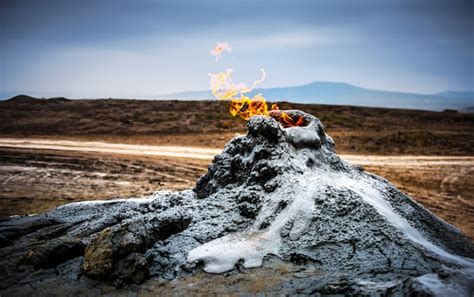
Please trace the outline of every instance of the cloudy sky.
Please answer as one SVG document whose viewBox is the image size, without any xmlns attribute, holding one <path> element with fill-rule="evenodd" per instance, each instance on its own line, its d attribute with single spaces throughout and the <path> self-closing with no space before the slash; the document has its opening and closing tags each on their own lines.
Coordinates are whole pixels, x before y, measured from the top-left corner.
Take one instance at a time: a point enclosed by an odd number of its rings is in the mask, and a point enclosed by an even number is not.
<svg viewBox="0 0 474 297">
<path fill-rule="evenodd" d="M 150 98 L 156 95 L 189 90 L 204 90 L 208 88 L 208 73 L 233 68 L 236 81 L 250 82 L 260 76 L 259 69 L 264 68 L 268 75 L 262 87 L 298 85 L 316 81 L 348 82 L 363 87 L 390 90 L 429 93 L 447 90 L 474 90 L 474 50 L 473 46 L 474 8 L 471 0 L 414 0 L 386 1 L 372 0 L 346 1 L 335 0 L 317 1 L 258 1 L 185 1 L 63 0 L 0 0 L 0 96 L 7 97 L 22 93 L 41 97 L 60 96 L 75 98 L 93 97 Z M 218 41 L 227 41 L 234 49 L 218 63 L 208 52 Z"/>
</svg>

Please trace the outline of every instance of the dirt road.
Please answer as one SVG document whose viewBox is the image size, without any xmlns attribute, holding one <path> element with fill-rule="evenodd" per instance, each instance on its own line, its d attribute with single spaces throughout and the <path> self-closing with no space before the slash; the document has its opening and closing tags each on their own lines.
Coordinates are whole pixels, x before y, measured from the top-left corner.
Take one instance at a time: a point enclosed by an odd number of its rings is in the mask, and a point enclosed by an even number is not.
<svg viewBox="0 0 474 297">
<path fill-rule="evenodd" d="M 37 213 L 68 202 L 87 200 L 109 199 L 119 197 L 137 197 L 150 194 L 159 190 L 179 190 L 192 187 L 198 178 L 203 174 L 214 155 L 220 153 L 221 149 L 213 148 L 140 145 L 94 142 L 35 139 L 0 138 L 0 217 L 18 214 Z M 363 166 L 366 170 L 384 177 L 443 219 L 463 230 L 469 237 L 474 238 L 474 156 L 385 156 L 363 155 L 340 155 L 351 163 Z"/>
<path fill-rule="evenodd" d="M 11 148 L 52 150 L 101 153 L 130 155 L 141 156 L 154 156 L 211 160 L 215 155 L 220 153 L 223 150 L 215 148 L 168 146 L 135 145 L 114 143 L 59 140 L 25 139 L 4 138 L 0 138 L 0 147 Z M 404 166 L 411 167 L 444 165 L 445 166 L 453 165 L 474 166 L 474 156 L 385 156 L 363 155 L 347 155 L 341 154 L 340 156 L 348 162 L 364 166 L 395 166 L 399 167 Z"/>
<path fill-rule="evenodd" d="M 56 140 L 26 139 L 4 138 L 0 138 L 0 147 L 14 148 L 52 150 L 66 151 L 87 152 L 130 155 L 141 156 L 152 156 L 175 157 L 210 160 L 222 151 L 221 149 L 215 149 L 195 147 L 167 146 L 134 145 L 126 144 L 122 144 L 99 142 L 76 141 Z"/>
</svg>

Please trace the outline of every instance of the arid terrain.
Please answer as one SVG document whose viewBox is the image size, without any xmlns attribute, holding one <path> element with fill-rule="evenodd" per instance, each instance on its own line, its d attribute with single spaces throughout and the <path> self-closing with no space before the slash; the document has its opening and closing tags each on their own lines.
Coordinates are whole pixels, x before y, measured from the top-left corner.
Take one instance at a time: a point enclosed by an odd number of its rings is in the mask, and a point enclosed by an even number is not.
<svg viewBox="0 0 474 297">
<path fill-rule="evenodd" d="M 245 132 L 245 122 L 228 115 L 226 102 L 204 101 L 67 100 L 63 99 L 43 100 L 17 96 L 14 100 L 0 101 L 0 183 L 2 187 L 0 194 L 0 216 L 36 213 L 73 201 L 106 199 L 147 195 L 160 190 L 178 190 L 192 187 L 199 176 L 204 173 L 214 154 L 220 151 L 225 143 L 237 134 Z M 335 141 L 338 153 L 352 163 L 362 165 L 366 170 L 383 176 L 443 219 L 459 228 L 470 237 L 474 237 L 474 114 L 338 106 L 306 105 L 280 103 L 281 108 L 296 108 L 312 113 L 320 118 Z"/>
<path fill-rule="evenodd" d="M 0 137 L 7 138 L 31 137 L 67 140 L 67 139 L 137 144 L 212 147 L 220 148 L 237 133 L 246 133 L 245 121 L 231 116 L 228 110 L 228 102 L 220 101 L 179 101 L 175 100 L 161 101 L 103 99 L 98 100 L 36 99 L 26 96 L 19 96 L 6 101 L 0 101 Z M 375 108 L 305 104 L 297 104 L 282 102 L 278 104 L 281 109 L 300 109 L 319 117 L 329 133 L 335 140 L 338 153 L 389 155 L 435 155 L 470 156 L 474 155 L 474 114 L 464 113 Z"/>
</svg>

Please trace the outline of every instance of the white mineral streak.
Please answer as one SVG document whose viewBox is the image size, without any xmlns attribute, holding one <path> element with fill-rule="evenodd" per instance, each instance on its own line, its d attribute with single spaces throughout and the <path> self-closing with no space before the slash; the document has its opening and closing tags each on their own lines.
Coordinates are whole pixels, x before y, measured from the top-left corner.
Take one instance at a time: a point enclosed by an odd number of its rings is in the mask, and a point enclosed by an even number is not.
<svg viewBox="0 0 474 297">
<path fill-rule="evenodd" d="M 74 202 L 58 206 L 57 209 L 62 209 L 81 206 L 96 205 L 100 205 L 113 204 L 123 202 L 141 204 L 146 204 L 151 202 L 157 199 L 162 196 L 166 195 L 170 195 L 175 192 L 167 190 L 158 191 L 153 194 L 149 196 L 140 197 L 132 198 L 121 198 L 106 200 L 98 200 L 82 201 Z M 196 195 L 192 190 L 184 190 L 180 193 L 184 196 Z"/>
<path fill-rule="evenodd" d="M 279 251 L 281 242 L 281 231 L 284 226 L 298 215 L 299 219 L 294 221 L 292 230 L 290 232 L 290 238 L 295 239 L 305 231 L 314 205 L 308 192 L 301 191 L 302 187 L 298 187 L 298 181 L 289 176 L 284 176 L 293 182 L 287 183 L 292 187 L 284 187 L 284 191 L 280 191 L 270 194 L 266 203 L 262 208 L 252 227 L 247 231 L 232 234 L 213 240 L 194 249 L 189 252 L 187 260 L 189 262 L 203 261 L 205 265 L 203 270 L 209 273 L 222 273 L 233 269 L 236 263 L 243 260 L 243 266 L 247 268 L 262 266 L 263 259 L 267 254 L 279 255 Z M 279 207 L 279 202 L 284 192 L 293 194 L 295 198 L 291 204 L 286 207 L 275 217 L 270 225 L 266 229 L 259 230 L 262 223 L 271 216 L 275 214 Z M 293 190 L 296 186 L 297 190 Z"/>
<path fill-rule="evenodd" d="M 294 166 L 300 168 L 303 174 L 288 173 L 277 177 L 280 185 L 276 191 L 265 196 L 263 204 L 255 221 L 249 230 L 228 235 L 208 242 L 190 251 L 187 258 L 188 262 L 204 261 L 204 271 L 211 273 L 222 273 L 233 269 L 236 263 L 243 260 L 243 266 L 248 268 L 262 265 L 263 259 L 268 254 L 279 255 L 279 250 L 282 239 L 281 232 L 285 226 L 291 227 L 289 235 L 291 240 L 295 240 L 306 231 L 311 219 L 315 214 L 315 207 L 314 200 L 317 195 L 323 195 L 328 187 L 344 187 L 358 195 L 365 202 L 371 205 L 381 216 L 404 234 L 406 238 L 448 261 L 472 267 L 474 263 L 472 260 L 451 254 L 429 241 L 404 218 L 396 212 L 389 202 L 384 199 L 383 189 L 378 189 L 361 175 L 354 173 L 348 174 L 333 170 L 326 166 L 319 166 L 315 169 L 309 169 L 305 164 L 309 157 L 316 158 L 316 162 L 320 165 L 326 165 L 323 161 L 324 155 L 320 149 L 308 149 L 308 147 L 316 148 L 319 138 L 313 125 L 305 127 L 288 128 L 284 130 L 288 141 L 295 142 L 295 147 L 306 147 L 302 149 L 295 149 Z M 288 205 L 275 216 L 281 205 L 281 201 L 289 201 Z M 263 223 L 268 221 L 273 216 L 269 226 L 260 230 Z"/>
<path fill-rule="evenodd" d="M 228 235 L 214 240 L 200 246 L 190 251 L 188 255 L 187 262 L 193 262 L 201 260 L 205 263 L 204 270 L 209 273 L 221 273 L 232 270 L 237 262 L 243 260 L 243 266 L 248 268 L 261 266 L 265 256 L 269 254 L 278 254 L 280 243 L 280 238 L 274 233 L 268 230 L 253 232 L 241 232 Z"/>
<path fill-rule="evenodd" d="M 442 297 L 446 296 L 467 297 L 472 297 L 472 292 L 469 292 L 468 286 L 467 282 L 472 283 L 474 280 L 474 268 L 463 269 L 463 274 L 467 276 L 467 279 L 455 278 L 450 280 L 446 279 L 441 279 L 438 275 L 434 273 L 422 275 L 422 276 L 415 278 L 415 280 L 425 287 L 429 288 L 433 296 Z"/>
<path fill-rule="evenodd" d="M 442 257 L 447 260 L 466 266 L 473 266 L 474 262 L 469 259 L 454 255 L 445 251 L 441 247 L 437 246 L 425 239 L 421 233 L 409 224 L 407 220 L 395 212 L 395 211 L 387 201 L 383 197 L 379 190 L 371 186 L 368 182 L 361 180 L 357 180 L 345 174 L 338 174 L 338 177 L 334 178 L 333 180 L 336 184 L 343 185 L 348 189 L 353 191 L 359 195 L 363 200 L 373 206 L 377 211 L 381 215 L 389 222 L 403 233 L 406 238 L 422 246 L 426 249 Z"/>
</svg>

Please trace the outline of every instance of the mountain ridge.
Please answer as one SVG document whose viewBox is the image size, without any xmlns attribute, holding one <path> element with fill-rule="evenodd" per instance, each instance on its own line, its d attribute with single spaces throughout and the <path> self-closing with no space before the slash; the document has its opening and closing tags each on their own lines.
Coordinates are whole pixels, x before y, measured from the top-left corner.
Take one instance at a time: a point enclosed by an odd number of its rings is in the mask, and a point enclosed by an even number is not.
<svg viewBox="0 0 474 297">
<path fill-rule="evenodd" d="M 344 82 L 315 81 L 311 83 L 302 85 L 281 87 L 255 89 L 250 95 L 261 93 L 270 101 L 288 101 L 298 103 L 331 104 L 338 105 L 349 105 L 375 107 L 404 108 L 414 109 L 437 110 L 452 109 L 463 110 L 473 105 L 474 99 L 474 92 L 466 91 L 446 91 L 430 94 L 425 94 L 409 92 L 379 90 L 360 87 Z M 181 99 L 192 100 L 213 98 L 212 94 L 208 91 L 187 91 L 156 96 L 156 99 Z"/>
<path fill-rule="evenodd" d="M 255 89 L 255 90 L 247 95 L 252 96 L 261 92 L 268 101 L 275 102 L 279 102 L 284 101 L 297 103 L 339 105 L 391 108 L 414 109 L 437 111 L 448 109 L 462 111 L 470 111 L 470 107 L 474 106 L 474 91 L 460 91 L 450 90 L 429 94 L 416 93 L 412 92 L 390 91 L 366 88 L 357 86 L 344 82 L 315 81 L 311 83 L 302 85 Z M 161 100 L 166 99 L 189 100 L 197 100 L 214 99 L 210 91 L 185 91 L 142 98 L 145 100 Z M 35 97 L 26 95 L 18 95 L 6 100 L 17 100 L 21 99 L 26 101 L 36 99 Z M 66 100 L 66 98 L 61 97 L 56 99 Z"/>
</svg>

